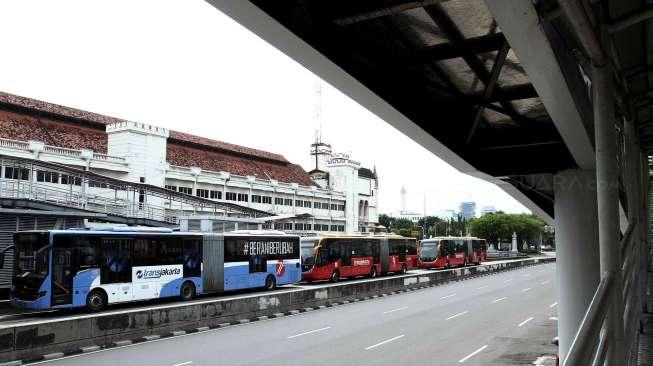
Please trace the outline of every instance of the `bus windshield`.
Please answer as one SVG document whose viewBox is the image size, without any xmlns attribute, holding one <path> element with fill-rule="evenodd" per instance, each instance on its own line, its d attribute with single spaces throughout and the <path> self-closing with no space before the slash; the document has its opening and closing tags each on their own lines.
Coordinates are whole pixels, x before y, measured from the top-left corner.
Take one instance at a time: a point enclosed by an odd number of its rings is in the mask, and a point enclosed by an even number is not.
<svg viewBox="0 0 653 366">
<path fill-rule="evenodd" d="M 318 241 L 317 239 L 302 239 L 300 247 L 301 258 L 301 262 L 303 267 L 311 267 L 314 263 L 313 250 Z"/>
<path fill-rule="evenodd" d="M 15 251 L 14 274 L 19 275 L 26 272 L 34 274 L 40 277 L 45 277 L 48 273 L 48 264 L 49 252 L 46 248 L 48 244 L 47 241 L 48 236 L 41 233 L 22 233 L 16 235 L 15 244 L 16 246 Z"/>
<path fill-rule="evenodd" d="M 436 252 L 436 244 L 434 243 L 425 243 L 427 244 L 423 244 L 420 250 L 420 255 L 422 259 L 428 259 L 432 260 L 436 258 L 437 257 Z"/>
</svg>

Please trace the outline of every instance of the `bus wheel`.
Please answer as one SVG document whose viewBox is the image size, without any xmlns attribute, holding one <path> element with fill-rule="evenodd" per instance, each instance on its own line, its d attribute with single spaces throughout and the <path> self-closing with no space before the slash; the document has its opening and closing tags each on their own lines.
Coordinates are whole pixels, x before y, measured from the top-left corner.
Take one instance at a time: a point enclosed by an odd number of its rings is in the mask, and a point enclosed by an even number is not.
<svg viewBox="0 0 653 366">
<path fill-rule="evenodd" d="M 180 291 L 180 295 L 181 299 L 185 301 L 190 300 L 194 298 L 196 294 L 196 290 L 194 284 L 190 281 L 185 281 L 182 285 Z"/>
<path fill-rule="evenodd" d="M 405 274 L 407 273 L 407 269 L 406 265 L 403 265 L 402 267 L 401 274 Z"/>
<path fill-rule="evenodd" d="M 334 270 L 330 278 L 330 282 L 334 282 L 334 283 L 339 281 L 340 277 L 339 271 L 338 270 Z"/>
<path fill-rule="evenodd" d="M 103 310 L 107 304 L 107 296 L 105 292 L 99 289 L 95 289 L 90 292 L 87 296 L 86 301 L 86 307 L 89 311 L 96 312 Z"/>
<path fill-rule="evenodd" d="M 376 268 L 375 266 L 372 266 L 370 272 L 370 278 L 375 278 L 377 277 L 377 273 Z"/>
<path fill-rule="evenodd" d="M 276 280 L 274 276 L 273 275 L 269 275 L 266 277 L 265 284 L 265 289 L 268 290 L 274 290 L 276 287 Z"/>
</svg>

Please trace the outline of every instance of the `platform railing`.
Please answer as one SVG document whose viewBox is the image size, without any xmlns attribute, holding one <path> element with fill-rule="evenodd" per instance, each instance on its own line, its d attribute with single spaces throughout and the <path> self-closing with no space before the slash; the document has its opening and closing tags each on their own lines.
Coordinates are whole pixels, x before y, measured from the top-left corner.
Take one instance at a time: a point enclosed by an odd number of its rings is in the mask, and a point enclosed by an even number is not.
<svg viewBox="0 0 653 366">
<path fill-rule="evenodd" d="M 134 202 L 129 200 L 118 198 L 113 194 L 109 197 L 80 191 L 56 187 L 52 184 L 10 179 L 0 179 L 0 198 L 25 199 L 55 204 L 61 206 L 80 209 L 117 216 L 146 219 L 173 224 L 177 224 L 177 217 L 187 211 L 196 211 L 198 208 L 181 205 L 179 209 L 171 208 L 146 202 Z"/>
<path fill-rule="evenodd" d="M 637 285 L 638 278 L 637 273 L 637 254 L 642 244 L 633 235 L 638 225 L 631 221 L 619 244 L 623 260 L 620 273 L 612 273 L 606 272 L 602 273 L 601 278 L 586 312 L 574 337 L 566 357 L 561 365 L 604 365 L 611 333 L 607 321 L 612 296 L 623 296 L 624 310 L 624 318 L 625 350 L 630 355 L 637 345 L 635 341 L 642 314 L 641 308 L 642 300 L 639 291 L 632 291 L 633 287 Z M 623 276 L 623 289 L 613 288 L 614 276 Z"/>
</svg>

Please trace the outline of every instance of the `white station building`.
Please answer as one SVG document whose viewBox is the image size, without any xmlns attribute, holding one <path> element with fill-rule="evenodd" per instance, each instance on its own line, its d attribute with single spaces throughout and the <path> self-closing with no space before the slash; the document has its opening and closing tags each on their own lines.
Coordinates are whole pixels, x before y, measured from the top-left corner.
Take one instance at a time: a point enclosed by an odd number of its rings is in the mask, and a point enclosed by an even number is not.
<svg viewBox="0 0 653 366">
<path fill-rule="evenodd" d="M 71 194 L 82 191 L 100 196 L 113 194 L 105 184 L 81 183 L 64 173 L 53 170 L 30 170 L 16 165 L 14 158 L 59 164 L 127 182 L 151 185 L 191 196 L 263 212 L 265 226 L 303 235 L 331 232 L 370 232 L 378 225 L 378 179 L 375 172 L 363 167 L 346 155 L 332 153 L 329 145 L 318 141 L 312 145 L 311 153 L 317 164 L 309 174 L 301 167 L 288 161 L 281 155 L 195 136 L 143 123 L 115 118 L 5 93 L 0 94 L 0 183 L 23 181 L 51 189 L 68 190 Z M 149 198 L 148 205 L 165 208 L 167 203 L 164 198 Z M 200 208 L 194 207 L 190 215 L 206 215 Z M 139 208 L 143 207 L 143 198 L 128 197 L 124 200 L 139 200 Z"/>
</svg>

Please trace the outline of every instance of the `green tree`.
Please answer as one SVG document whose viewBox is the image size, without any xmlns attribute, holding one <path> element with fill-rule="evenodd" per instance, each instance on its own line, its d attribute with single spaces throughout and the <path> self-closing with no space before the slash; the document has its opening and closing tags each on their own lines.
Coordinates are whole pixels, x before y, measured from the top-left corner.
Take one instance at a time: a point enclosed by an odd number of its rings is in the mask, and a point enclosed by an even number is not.
<svg viewBox="0 0 653 366">
<path fill-rule="evenodd" d="M 540 234 L 544 232 L 545 222 L 536 216 L 531 214 L 506 214 L 502 212 L 498 212 L 493 214 L 488 214 L 474 220 L 470 224 L 470 231 L 472 235 L 487 239 L 489 243 L 507 242 L 511 241 L 513 232 L 517 234 L 518 242 L 518 250 L 523 251 L 523 241 L 530 242 L 538 241 Z"/>
<path fill-rule="evenodd" d="M 393 218 L 385 214 L 380 214 L 378 218 L 379 222 L 379 224 L 386 227 L 386 229 L 390 230 L 390 228 L 392 225 Z"/>
<path fill-rule="evenodd" d="M 446 224 L 441 218 L 433 216 L 428 216 L 421 218 L 418 222 L 418 226 L 422 227 L 425 231 L 424 235 L 425 237 L 436 236 L 440 235 L 441 236 L 445 235 L 446 227 L 447 226 L 442 223 Z"/>
</svg>

